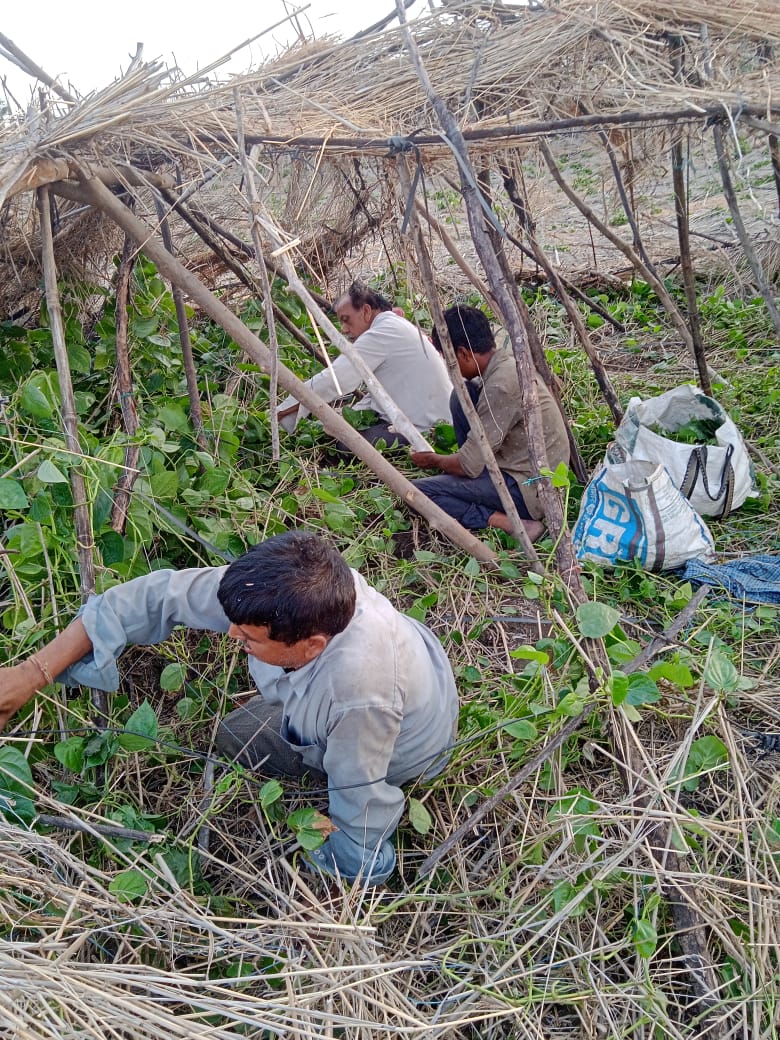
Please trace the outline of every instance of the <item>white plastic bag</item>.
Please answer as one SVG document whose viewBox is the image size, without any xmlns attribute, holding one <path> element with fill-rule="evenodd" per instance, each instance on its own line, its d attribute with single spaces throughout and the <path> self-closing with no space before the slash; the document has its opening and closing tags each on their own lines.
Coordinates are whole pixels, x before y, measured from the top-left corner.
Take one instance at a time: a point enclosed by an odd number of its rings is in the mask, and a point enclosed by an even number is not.
<svg viewBox="0 0 780 1040">
<path fill-rule="evenodd" d="M 674 482 L 700 515 L 721 518 L 741 505 L 747 497 L 755 497 L 757 493 L 753 468 L 742 436 L 722 406 L 694 386 L 682 385 L 652 399 L 632 398 L 605 458 L 608 463 L 619 463 L 634 459 L 664 464 Z M 711 421 L 718 424 L 714 434 L 717 445 L 693 445 L 681 443 L 654 431 L 653 426 L 672 434 L 694 419 Z"/>
<path fill-rule="evenodd" d="M 620 464 L 604 464 L 587 485 L 583 496 L 578 520 L 573 533 L 573 542 L 578 557 L 610 568 L 621 562 L 638 561 L 645 570 L 659 571 L 675 569 L 694 557 L 706 560 L 714 558 L 714 543 L 706 524 L 676 487 L 663 466 L 643 461 L 634 460 Z"/>
</svg>

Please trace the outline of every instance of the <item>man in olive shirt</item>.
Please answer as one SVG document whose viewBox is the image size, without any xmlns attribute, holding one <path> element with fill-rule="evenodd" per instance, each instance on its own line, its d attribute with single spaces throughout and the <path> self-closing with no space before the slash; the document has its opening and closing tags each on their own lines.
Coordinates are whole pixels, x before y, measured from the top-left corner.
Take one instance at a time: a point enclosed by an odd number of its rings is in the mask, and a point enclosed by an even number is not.
<svg viewBox="0 0 780 1040">
<path fill-rule="evenodd" d="M 455 306 L 445 311 L 445 319 L 458 364 L 512 498 L 532 540 L 539 538 L 544 529 L 540 519 L 543 513 L 534 482 L 526 483 L 533 474 L 515 359 L 510 349 L 497 348 L 487 317 L 475 307 Z M 442 455 L 432 452 L 412 452 L 412 459 L 421 468 L 442 470 L 441 475 L 414 481 L 416 487 L 468 529 L 496 527 L 511 533 L 509 521 L 483 460 L 477 441 L 454 392 L 450 403 L 459 451 L 451 455 Z M 548 466 L 554 470 L 560 462 L 569 463 L 568 434 L 558 406 L 541 378 L 536 375 L 536 386 L 542 417 Z M 437 349 L 442 350 L 438 332 L 434 329 L 432 339 Z M 481 377 L 481 385 L 471 380 Z"/>
</svg>

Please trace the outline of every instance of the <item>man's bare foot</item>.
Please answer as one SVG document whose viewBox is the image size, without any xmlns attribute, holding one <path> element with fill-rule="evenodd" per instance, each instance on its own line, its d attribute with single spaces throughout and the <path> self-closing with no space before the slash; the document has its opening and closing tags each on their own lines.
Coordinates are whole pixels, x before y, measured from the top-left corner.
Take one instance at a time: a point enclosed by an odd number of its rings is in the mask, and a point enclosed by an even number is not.
<svg viewBox="0 0 780 1040">
<path fill-rule="evenodd" d="M 512 531 L 508 516 L 505 513 L 496 511 L 488 519 L 488 526 L 500 529 L 511 535 Z M 533 542 L 538 540 L 544 532 L 544 526 L 539 520 L 522 520 L 529 538 Z"/>
</svg>

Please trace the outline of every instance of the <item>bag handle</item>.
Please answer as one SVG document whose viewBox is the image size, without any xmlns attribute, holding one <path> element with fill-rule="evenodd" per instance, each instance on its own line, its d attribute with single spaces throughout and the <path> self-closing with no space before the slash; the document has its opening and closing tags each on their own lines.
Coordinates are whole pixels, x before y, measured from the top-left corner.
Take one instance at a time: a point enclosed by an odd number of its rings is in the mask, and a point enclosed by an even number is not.
<svg viewBox="0 0 780 1040">
<path fill-rule="evenodd" d="M 716 494 L 711 493 L 707 471 L 707 462 L 708 454 L 706 445 L 697 446 L 691 453 L 680 488 L 684 496 L 689 499 L 700 475 L 702 488 L 710 501 L 716 502 L 723 496 L 724 500 L 721 511 L 714 515 L 718 520 L 730 512 L 734 495 L 735 475 L 732 460 L 734 445 L 727 445 L 724 461 L 719 480 L 720 486 Z"/>
</svg>

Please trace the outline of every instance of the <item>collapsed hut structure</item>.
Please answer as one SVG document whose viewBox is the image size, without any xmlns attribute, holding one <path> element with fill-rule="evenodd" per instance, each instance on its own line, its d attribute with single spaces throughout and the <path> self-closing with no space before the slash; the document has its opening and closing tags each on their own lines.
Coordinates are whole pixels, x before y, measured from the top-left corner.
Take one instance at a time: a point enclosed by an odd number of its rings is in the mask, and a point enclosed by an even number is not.
<svg viewBox="0 0 780 1040">
<path fill-rule="evenodd" d="M 355 277 L 401 263 L 406 282 L 426 297 L 440 329 L 441 297 L 474 290 L 487 301 L 508 332 L 516 357 L 535 466 L 546 467 L 532 373 L 534 366 L 558 390 L 517 285 L 526 273 L 548 282 L 562 302 L 616 422 L 622 408 L 582 312 L 600 304 L 582 291 L 577 271 L 604 278 L 629 271 L 650 285 L 668 312 L 690 377 L 708 391 L 712 376 L 697 320 L 695 283 L 699 264 L 723 253 L 746 270 L 780 332 L 772 280 L 777 260 L 776 219 L 780 189 L 780 6 L 774 2 L 563 0 L 546 4 L 449 3 L 407 26 L 404 13 L 346 41 L 305 41 L 251 73 L 221 83 L 204 72 L 192 77 L 138 59 L 111 85 L 86 97 L 51 79 L 14 42 L 0 35 L 0 50 L 40 82 L 29 110 L 8 110 L 0 125 L 0 316 L 18 325 L 35 322 L 44 292 L 57 357 L 68 451 L 81 452 L 58 299 L 59 278 L 112 288 L 117 296 L 117 406 L 128 435 L 135 433 L 132 369 L 123 322 L 132 265 L 140 251 L 154 262 L 175 293 L 195 437 L 203 437 L 197 373 L 188 341 L 184 301 L 210 317 L 283 390 L 294 395 L 427 522 L 490 568 L 494 550 L 452 521 L 285 367 L 276 347 L 279 324 L 317 355 L 321 348 L 290 323 L 271 296 L 270 281 L 280 276 L 308 309 L 325 340 L 350 353 L 314 283 L 334 294 Z M 542 945 L 561 923 L 557 916 L 501 925 L 504 934 L 469 938 L 472 918 L 452 940 L 442 920 L 421 927 L 417 910 L 380 941 L 370 896 L 359 893 L 339 911 L 319 904 L 281 858 L 263 879 L 242 875 L 245 891 L 264 905 L 256 919 L 216 918 L 179 888 L 159 856 L 157 888 L 136 911 L 111 896 L 102 877 L 50 838 L 1 830 L 5 883 L 29 890 L 40 905 L 70 904 L 52 932 L 41 927 L 39 942 L 0 944 L 2 1017 L 9 1036 L 293 1036 L 298 1037 L 651 1036 L 659 1014 L 683 1036 L 774 1036 L 756 1007 L 777 966 L 778 924 L 766 910 L 770 881 L 764 876 L 740 878 L 752 947 L 727 927 L 726 888 L 738 880 L 707 876 L 706 892 L 693 886 L 676 817 L 627 716 L 611 718 L 613 754 L 624 786 L 622 846 L 594 852 L 598 865 L 583 901 L 619 870 L 627 870 L 669 904 L 677 935 L 654 976 L 601 948 L 586 986 L 576 952 Z M 491 854 L 480 850 L 479 823 L 543 764 L 593 711 L 592 699 L 490 800 L 469 817 L 461 806 L 442 825 L 447 836 L 419 872 L 427 878 L 463 844 L 475 848 L 476 872 L 450 867 L 464 891 L 479 887 L 491 901 L 502 885 L 515 908 L 532 895 L 536 880 L 516 881 L 502 873 L 499 833 Z M 585 599 L 558 491 L 542 476 L 541 495 L 559 570 L 574 606 Z M 706 188 L 729 218 L 730 234 L 695 220 L 691 153 L 706 145 L 716 157 L 717 182 Z M 733 184 L 746 139 L 770 159 L 773 178 L 761 187 L 761 205 L 742 206 Z M 586 252 L 571 244 L 571 263 L 543 224 L 552 196 L 586 232 Z M 715 975 L 712 939 L 753 987 L 734 998 Z M 77 520 L 83 594 L 95 588 L 88 509 Z M 119 929 L 113 961 L 68 931 L 71 911 L 94 937 Z M 593 697 L 610 669 L 600 640 L 582 642 Z M 572 176 L 571 154 L 590 149 L 603 205 Z M 261 336 L 240 322 L 237 305 L 250 294 L 263 302 L 266 329 Z M 137 457 L 130 446 L 115 502 L 118 526 L 132 494 Z M 683 309 L 664 284 L 670 252 L 686 288 Z M 231 987 L 233 963 L 254 965 L 266 983 Z M 508 509 L 530 569 L 541 566 L 513 509 Z M 666 218 L 660 221 L 642 189 L 650 177 Z M 469 233 L 446 220 L 446 206 L 456 208 Z M 460 913 L 450 891 L 438 914 Z M 86 501 L 74 466 L 74 502 Z M 588 475 L 575 450 L 577 476 Z M 582 935 L 583 948 L 602 940 Z"/>
</svg>

